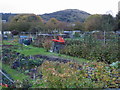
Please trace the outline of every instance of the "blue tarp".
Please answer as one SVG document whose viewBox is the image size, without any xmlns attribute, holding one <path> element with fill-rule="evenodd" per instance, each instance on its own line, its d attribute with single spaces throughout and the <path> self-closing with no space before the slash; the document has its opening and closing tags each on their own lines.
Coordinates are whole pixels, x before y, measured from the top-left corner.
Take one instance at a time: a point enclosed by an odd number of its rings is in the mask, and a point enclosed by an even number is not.
<svg viewBox="0 0 120 90">
<path fill-rule="evenodd" d="M 31 41 L 32 42 L 31 38 L 30 38 L 27 36 L 20 36 L 19 43 L 21 44 L 30 45 Z"/>
<path fill-rule="evenodd" d="M 20 36 L 20 38 L 28 38 L 28 36 Z"/>
</svg>

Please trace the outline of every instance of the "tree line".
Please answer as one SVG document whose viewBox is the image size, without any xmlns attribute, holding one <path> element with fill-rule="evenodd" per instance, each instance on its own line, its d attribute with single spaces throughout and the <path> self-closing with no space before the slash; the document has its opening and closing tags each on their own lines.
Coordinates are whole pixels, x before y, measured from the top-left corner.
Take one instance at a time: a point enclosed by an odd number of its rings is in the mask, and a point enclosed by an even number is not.
<svg viewBox="0 0 120 90">
<path fill-rule="evenodd" d="M 7 23 L 3 23 L 2 27 L 3 31 L 8 31 L 8 30 L 12 31 L 14 30 L 20 32 L 45 32 L 43 33 L 48 32 L 50 32 L 54 30 L 73 30 L 90 31 L 94 30 L 109 31 L 114 31 L 120 29 L 120 13 L 119 11 L 115 18 L 112 15 L 108 14 L 102 14 L 104 15 L 98 14 L 91 15 L 83 22 L 78 22 L 80 21 L 69 23 L 60 21 L 55 18 L 51 18 L 51 19 L 47 21 L 43 20 L 40 16 L 33 14 L 24 14 L 16 15 L 10 19 Z"/>
</svg>

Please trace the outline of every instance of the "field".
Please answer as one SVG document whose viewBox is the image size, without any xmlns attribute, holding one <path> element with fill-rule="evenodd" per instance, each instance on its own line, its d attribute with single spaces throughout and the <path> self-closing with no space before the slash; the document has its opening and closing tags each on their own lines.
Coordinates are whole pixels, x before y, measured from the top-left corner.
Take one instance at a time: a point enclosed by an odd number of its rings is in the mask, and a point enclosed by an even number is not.
<svg viewBox="0 0 120 90">
<path fill-rule="evenodd" d="M 103 40 L 97 40 L 91 37 L 88 36 L 84 38 L 68 39 L 66 39 L 66 44 L 65 48 L 60 51 L 60 53 L 52 53 L 47 51 L 45 47 L 37 47 L 32 44 L 27 46 L 19 44 L 18 39 L 10 40 L 4 40 L 2 44 L 2 63 L 0 63 L 2 67 L 3 71 L 5 71 L 15 82 L 11 85 L 10 83 L 4 82 L 4 84 L 8 84 L 9 87 L 22 88 L 120 88 L 119 83 L 120 85 L 119 62 L 119 55 L 118 44 L 118 39 L 112 40 L 110 38 L 106 40 L 105 44 Z"/>
</svg>

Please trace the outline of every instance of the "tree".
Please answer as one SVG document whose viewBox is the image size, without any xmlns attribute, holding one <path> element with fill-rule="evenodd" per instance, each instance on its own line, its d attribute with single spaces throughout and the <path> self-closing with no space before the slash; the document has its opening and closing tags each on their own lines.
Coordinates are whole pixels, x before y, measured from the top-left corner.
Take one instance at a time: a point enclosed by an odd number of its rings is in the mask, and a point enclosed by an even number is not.
<svg viewBox="0 0 120 90">
<path fill-rule="evenodd" d="M 105 14 L 103 15 L 94 14 L 96 15 L 92 15 L 89 17 L 88 18 L 85 22 L 84 25 L 85 23 L 85 29 L 90 31 L 93 30 L 99 30 L 104 32 L 104 45 L 106 42 L 106 31 L 113 31 L 115 28 L 115 19 L 111 16 L 113 15 L 108 14 L 110 15 Z"/>
<path fill-rule="evenodd" d="M 75 22 L 74 30 L 84 30 L 84 27 L 83 23 L 79 22 Z"/>
<path fill-rule="evenodd" d="M 90 31 L 93 30 L 100 30 L 105 31 L 103 30 L 108 31 L 114 30 L 115 26 L 115 19 L 111 16 L 113 15 L 108 14 L 110 15 L 105 14 L 103 15 L 94 14 L 96 15 L 90 15 L 92 16 L 88 17 L 84 24 L 85 24 L 85 29 Z"/>
<path fill-rule="evenodd" d="M 120 27 L 120 10 L 116 16 L 116 29 L 118 29 L 119 31 Z"/>
<path fill-rule="evenodd" d="M 110 15 L 102 15 L 101 24 L 102 28 L 101 29 L 104 33 L 104 44 L 106 44 L 106 31 L 113 31 L 115 28 L 115 19 L 111 16 L 113 15 L 108 14 Z"/>
<path fill-rule="evenodd" d="M 14 16 L 14 18 L 12 18 L 11 22 L 42 22 L 42 18 L 41 17 L 34 14 L 22 14 Z"/>
<path fill-rule="evenodd" d="M 29 30 L 31 25 L 30 23 L 26 22 L 21 22 L 13 23 L 14 22 L 10 23 L 9 28 L 9 30 L 13 31 L 11 30 L 16 30 L 20 32 L 22 31 L 25 32 Z"/>
<path fill-rule="evenodd" d="M 47 30 L 48 28 L 48 32 L 51 32 L 52 31 L 60 28 L 60 24 L 61 25 L 63 24 L 59 22 L 61 21 L 56 20 L 58 19 L 52 18 L 46 23 Z"/>
<path fill-rule="evenodd" d="M 29 31 L 34 33 L 35 32 L 45 32 L 46 29 L 45 24 L 41 23 L 33 23 L 33 26 L 32 24 L 29 30 Z"/>
<path fill-rule="evenodd" d="M 103 15 L 102 16 L 101 22 L 102 26 L 101 30 L 104 31 L 113 31 L 115 28 L 115 20 L 112 15 L 108 14 L 110 15 L 105 15 L 107 14 Z"/>
<path fill-rule="evenodd" d="M 6 31 L 10 29 L 7 28 L 9 27 L 9 23 L 7 22 L 8 23 L 3 23 L 2 26 L 2 31 Z"/>
<path fill-rule="evenodd" d="M 96 15 L 92 15 L 88 17 L 84 23 L 85 27 L 85 30 L 91 31 L 92 30 L 100 30 L 101 28 L 101 20 L 102 16 L 98 14 L 94 14 Z"/>
<path fill-rule="evenodd" d="M 46 24 L 48 28 L 52 30 L 57 28 L 58 24 L 59 21 L 57 19 L 53 18 L 51 18 Z"/>
<path fill-rule="evenodd" d="M 22 31 L 26 32 L 27 31 L 32 30 L 30 29 L 34 27 L 34 28 L 39 24 L 40 26 L 42 22 L 43 24 L 43 21 L 41 17 L 33 14 L 20 14 L 22 15 L 17 15 L 12 18 L 10 22 L 9 29 L 12 30 L 17 30 L 21 32 Z"/>
</svg>

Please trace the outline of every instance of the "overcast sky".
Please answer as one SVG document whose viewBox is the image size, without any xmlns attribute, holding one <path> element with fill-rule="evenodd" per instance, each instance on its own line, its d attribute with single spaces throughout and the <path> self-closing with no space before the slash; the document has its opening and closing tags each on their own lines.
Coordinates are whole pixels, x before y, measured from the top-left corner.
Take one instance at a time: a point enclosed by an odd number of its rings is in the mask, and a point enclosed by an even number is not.
<svg viewBox="0 0 120 90">
<path fill-rule="evenodd" d="M 85 11 L 91 14 L 102 14 L 111 13 L 112 15 L 112 12 L 114 16 L 117 14 L 118 10 L 118 1 L 120 1 L 120 0 L 1 0 L 0 3 L 0 13 L 30 13 L 39 14 L 50 13 L 61 10 L 68 9 L 77 9 Z"/>
</svg>

